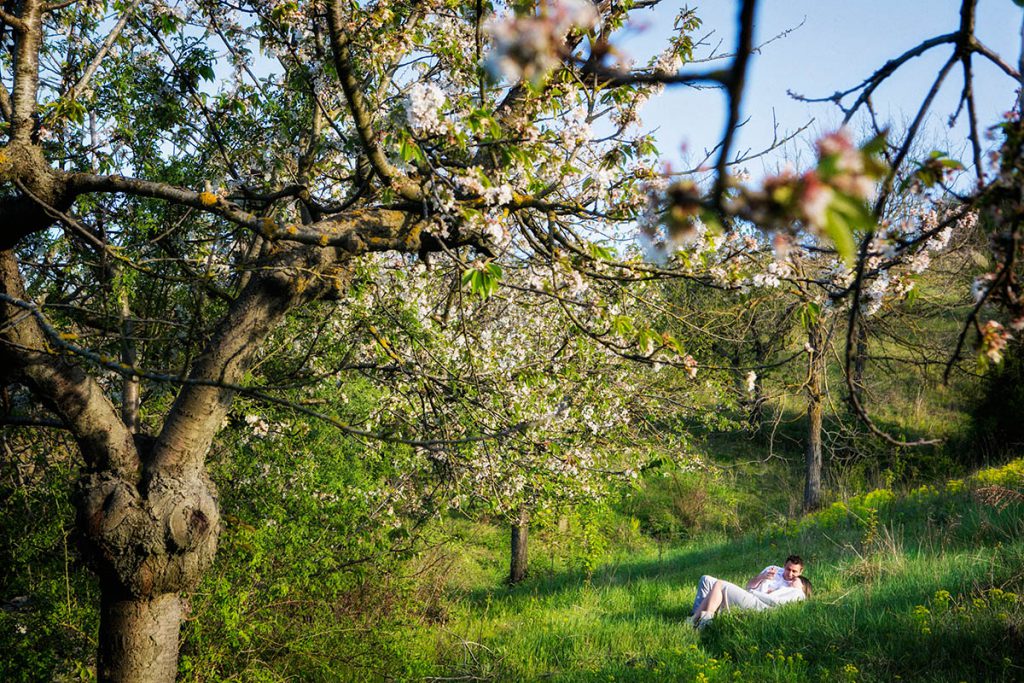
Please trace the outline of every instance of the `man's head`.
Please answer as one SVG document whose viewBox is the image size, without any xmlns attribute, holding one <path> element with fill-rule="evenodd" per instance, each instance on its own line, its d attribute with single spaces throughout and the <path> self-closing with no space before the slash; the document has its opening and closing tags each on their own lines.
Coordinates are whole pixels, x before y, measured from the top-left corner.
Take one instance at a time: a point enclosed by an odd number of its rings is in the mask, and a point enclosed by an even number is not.
<svg viewBox="0 0 1024 683">
<path fill-rule="evenodd" d="M 788 583 L 792 583 L 801 576 L 803 569 L 803 561 L 799 555 L 790 555 L 786 560 L 783 572 L 783 579 Z"/>
</svg>

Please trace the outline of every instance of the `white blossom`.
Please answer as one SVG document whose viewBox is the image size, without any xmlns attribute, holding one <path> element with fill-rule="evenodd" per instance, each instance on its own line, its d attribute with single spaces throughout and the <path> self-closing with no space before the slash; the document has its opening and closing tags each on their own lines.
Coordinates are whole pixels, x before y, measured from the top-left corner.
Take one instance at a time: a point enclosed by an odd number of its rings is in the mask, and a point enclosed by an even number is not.
<svg viewBox="0 0 1024 683">
<path fill-rule="evenodd" d="M 431 83 L 417 83 L 412 86 L 407 97 L 406 110 L 407 122 L 414 133 L 427 135 L 441 132 L 445 129 L 440 117 L 440 109 L 446 101 L 446 97 L 439 87 Z"/>
</svg>

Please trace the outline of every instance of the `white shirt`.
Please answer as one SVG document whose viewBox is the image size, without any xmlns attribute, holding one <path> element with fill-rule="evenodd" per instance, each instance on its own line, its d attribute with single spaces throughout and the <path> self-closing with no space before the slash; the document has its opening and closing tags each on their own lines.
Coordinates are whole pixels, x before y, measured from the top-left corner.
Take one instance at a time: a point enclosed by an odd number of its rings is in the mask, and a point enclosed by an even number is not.
<svg viewBox="0 0 1024 683">
<path fill-rule="evenodd" d="M 778 566 L 770 565 L 763 571 L 768 571 L 774 567 L 777 570 L 775 576 L 771 579 L 767 579 L 757 587 L 758 591 L 768 594 L 785 589 L 794 588 L 799 589 L 802 595 L 802 588 L 797 578 L 794 586 L 783 579 L 784 568 Z"/>
<path fill-rule="evenodd" d="M 776 606 L 805 599 L 805 595 L 801 587 L 795 587 L 787 586 L 770 592 L 759 589 L 755 589 L 750 592 L 758 599 L 767 605 Z"/>
</svg>

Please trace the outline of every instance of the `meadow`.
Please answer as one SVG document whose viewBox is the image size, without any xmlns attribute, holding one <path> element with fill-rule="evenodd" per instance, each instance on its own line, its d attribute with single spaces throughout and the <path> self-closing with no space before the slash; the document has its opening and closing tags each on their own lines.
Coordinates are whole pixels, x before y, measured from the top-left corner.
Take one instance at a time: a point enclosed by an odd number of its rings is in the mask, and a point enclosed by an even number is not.
<svg viewBox="0 0 1024 683">
<path fill-rule="evenodd" d="M 500 576 L 480 566 L 499 567 L 504 535 L 475 527 L 461 542 L 478 539 L 451 573 L 450 602 L 442 622 L 419 628 L 406 677 L 411 680 L 696 681 L 1015 681 L 1024 676 L 1024 459 L 939 486 L 924 486 L 899 494 L 885 488 L 835 504 L 815 514 L 761 531 L 731 538 L 720 534 L 659 548 L 623 544 L 605 549 L 609 560 L 592 569 L 547 565 L 540 550 L 532 578 L 514 588 L 498 587 Z M 740 584 L 770 562 L 780 562 L 790 551 L 802 553 L 815 588 L 814 599 L 765 613 L 725 613 L 700 633 L 685 625 L 700 574 L 707 572 Z"/>
</svg>

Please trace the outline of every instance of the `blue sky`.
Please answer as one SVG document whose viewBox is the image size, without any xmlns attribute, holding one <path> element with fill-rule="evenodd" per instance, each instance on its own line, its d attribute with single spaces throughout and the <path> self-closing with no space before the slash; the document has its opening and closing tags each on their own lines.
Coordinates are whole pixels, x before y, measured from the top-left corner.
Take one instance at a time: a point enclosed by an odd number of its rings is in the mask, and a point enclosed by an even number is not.
<svg viewBox="0 0 1024 683">
<path fill-rule="evenodd" d="M 826 96 L 860 82 L 888 60 L 930 37 L 954 31 L 959 25 L 959 0 L 763 0 L 759 4 L 755 36 L 757 44 L 796 26 L 791 34 L 766 46 L 752 61 L 743 114 L 751 119 L 741 132 L 736 149 L 761 149 L 773 140 L 773 109 L 782 134 L 814 119 L 814 132 L 834 130 L 841 120 L 841 112 L 830 103 L 813 105 L 793 101 L 786 89 L 808 96 Z M 723 124 L 724 99 L 719 93 L 674 87 L 648 104 L 643 113 L 646 127 L 658 127 L 657 136 L 664 157 L 682 166 L 684 143 L 691 159 L 718 141 Z M 878 90 L 874 99 L 877 113 L 896 122 L 910 119 L 952 47 L 942 46 L 904 66 L 890 83 Z M 977 36 L 1010 63 L 1017 65 L 1023 12 L 1012 0 L 979 0 Z M 975 90 L 981 126 L 989 126 L 1014 104 L 1013 81 L 986 61 L 975 58 Z M 962 84 L 959 68 L 953 70 L 933 108 L 928 132 L 935 146 L 956 156 L 964 152 L 964 129 L 949 131 L 944 122 L 956 106 Z M 664 45 L 679 3 L 655 11 L 637 14 L 647 25 L 620 46 L 641 63 Z M 695 6 L 704 23 L 699 35 L 707 35 L 710 47 L 721 43 L 720 52 L 730 52 L 735 40 L 737 0 L 711 0 Z M 768 160 L 751 162 L 747 167 L 756 177 L 775 167 L 781 157 L 777 155 Z M 805 142 L 788 150 L 791 157 L 801 148 L 806 160 L 808 147 Z"/>
</svg>

